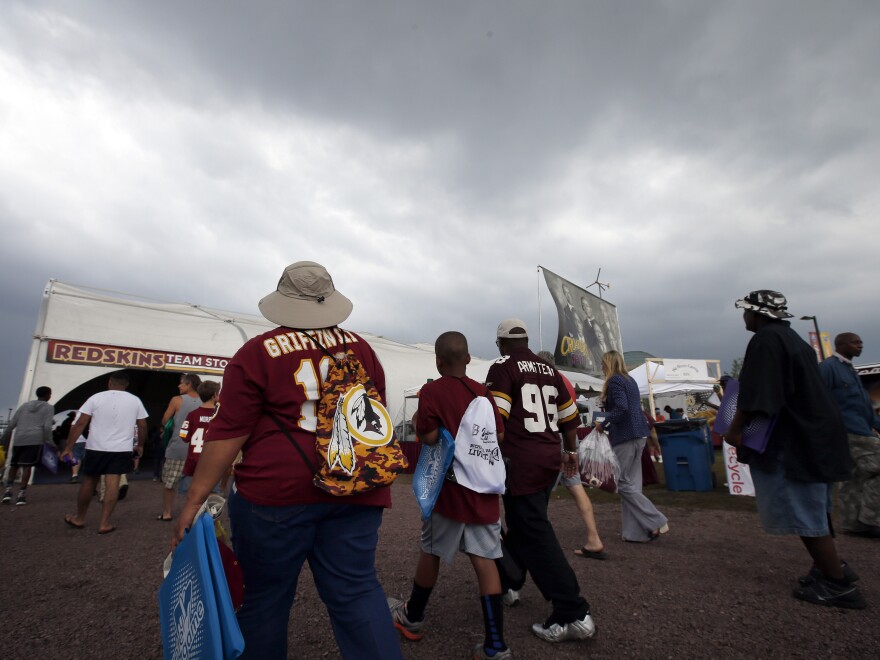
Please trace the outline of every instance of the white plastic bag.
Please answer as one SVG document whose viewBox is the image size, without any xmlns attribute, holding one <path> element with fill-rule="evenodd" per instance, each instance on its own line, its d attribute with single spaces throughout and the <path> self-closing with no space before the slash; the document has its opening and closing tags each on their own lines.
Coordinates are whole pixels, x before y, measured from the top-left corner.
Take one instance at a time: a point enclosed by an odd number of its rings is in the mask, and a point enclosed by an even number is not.
<svg viewBox="0 0 880 660">
<path fill-rule="evenodd" d="M 620 474 L 620 467 L 616 455 L 611 447 L 607 432 L 599 431 L 594 428 L 588 436 L 581 441 L 578 447 L 578 453 L 581 479 L 584 484 L 594 487 L 598 487 L 605 483 L 612 483 L 617 484 Z"/>
</svg>

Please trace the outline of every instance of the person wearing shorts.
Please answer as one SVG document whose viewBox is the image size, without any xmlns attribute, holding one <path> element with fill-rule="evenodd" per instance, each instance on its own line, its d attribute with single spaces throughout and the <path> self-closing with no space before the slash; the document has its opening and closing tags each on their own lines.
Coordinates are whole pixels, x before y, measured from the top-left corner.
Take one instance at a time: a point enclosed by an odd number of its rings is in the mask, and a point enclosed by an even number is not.
<svg viewBox="0 0 880 660">
<path fill-rule="evenodd" d="M 388 598 L 395 626 L 405 638 L 416 641 L 422 638 L 427 602 L 439 576 L 440 561 L 451 564 L 459 551 L 468 555 L 477 577 L 485 631 L 485 640 L 474 649 L 474 658 L 510 658 L 511 654 L 503 639 L 503 610 L 500 578 L 494 561 L 502 556 L 499 495 L 478 493 L 448 479 L 443 485 L 431 516 L 422 523 L 421 549 L 409 600 Z M 441 426 L 453 432 L 457 430 L 470 403 L 476 396 L 486 396 L 492 403 L 496 429 L 503 429 L 503 421 L 486 387 L 466 376 L 466 366 L 470 361 L 466 337 L 458 332 L 445 332 L 435 342 L 436 365 L 441 377 L 424 385 L 420 391 L 418 409 L 413 418 L 413 425 L 420 440 L 429 446 L 438 443 Z M 503 433 L 498 431 L 498 440 L 502 439 Z"/>
<path fill-rule="evenodd" d="M 80 409 L 80 415 L 72 426 L 62 458 L 73 456 L 74 446 L 88 424 L 89 430 L 84 459 L 80 471 L 82 479 L 77 498 L 77 513 L 65 515 L 64 522 L 75 529 L 83 529 L 88 508 L 99 481 L 104 476 L 105 489 L 98 534 L 108 534 L 116 529 L 109 521 L 119 497 L 120 478 L 133 468 L 133 450 L 140 455 L 146 438 L 146 411 L 140 399 L 125 391 L 129 383 L 128 376 L 122 371 L 110 376 L 107 390 L 96 394 L 89 398 Z M 133 446 L 132 440 L 136 428 L 137 438 Z"/>
<path fill-rule="evenodd" d="M 162 423 L 163 427 L 169 420 L 173 419 L 172 433 L 164 454 L 165 459 L 162 472 L 163 493 L 162 510 L 157 519 L 164 521 L 170 521 L 173 517 L 173 504 L 186 461 L 188 452 L 188 445 L 180 436 L 181 428 L 189 413 L 199 408 L 202 403 L 198 395 L 197 390 L 201 383 L 199 375 L 186 373 L 181 375 L 178 387 L 179 395 L 172 398 L 163 416 Z"/>
<path fill-rule="evenodd" d="M 20 489 L 15 504 L 18 506 L 27 504 L 26 493 L 33 468 L 40 460 L 43 443 L 51 442 L 54 408 L 48 402 L 51 397 L 51 389 L 43 386 L 36 389 L 37 400 L 27 402 L 16 410 L 0 441 L 4 446 L 8 446 L 14 430 L 15 431 L 9 472 L 2 500 L 2 504 L 10 504 L 13 497 L 13 487 L 20 467 L 22 469 L 22 477 Z"/>
<path fill-rule="evenodd" d="M 180 430 L 180 437 L 188 446 L 188 451 L 179 485 L 180 494 L 185 495 L 188 491 L 204 445 L 204 438 L 214 414 L 219 396 L 220 383 L 214 381 L 202 381 L 197 390 L 201 402 L 201 406 L 190 412 L 186 418 Z M 213 489 L 214 493 L 221 494 L 219 484 Z M 164 518 L 160 515 L 159 520 L 168 522 L 172 518 Z"/>
<path fill-rule="evenodd" d="M 799 580 L 792 593 L 795 598 L 811 603 L 853 609 L 866 608 L 865 601 L 854 583 L 858 578 L 854 571 L 840 559 L 830 526 L 831 490 L 834 482 L 851 479 L 852 467 L 845 427 L 836 405 L 821 377 L 813 349 L 790 326 L 786 297 L 777 291 L 757 290 L 734 303 L 742 310 L 746 329 L 754 334 L 748 345 L 741 369 L 737 411 L 724 439 L 738 449 L 739 461 L 749 464 L 762 526 L 769 535 L 798 535 L 814 562 L 809 572 Z M 775 420 L 763 452 L 743 444 L 744 429 L 755 420 Z"/>
</svg>

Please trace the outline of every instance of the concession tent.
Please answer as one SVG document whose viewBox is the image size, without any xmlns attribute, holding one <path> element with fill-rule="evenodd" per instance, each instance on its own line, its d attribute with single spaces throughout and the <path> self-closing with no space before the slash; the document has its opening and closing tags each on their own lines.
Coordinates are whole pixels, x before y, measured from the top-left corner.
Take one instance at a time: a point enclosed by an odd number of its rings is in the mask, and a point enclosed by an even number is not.
<svg viewBox="0 0 880 660">
<path fill-rule="evenodd" d="M 694 360 L 649 358 L 644 364 L 630 370 L 629 373 L 639 386 L 640 395 L 649 398 L 650 410 L 654 410 L 654 396 L 684 394 L 698 392 L 711 392 L 720 379 L 720 362 L 716 360 Z"/>
<path fill-rule="evenodd" d="M 276 326 L 262 317 L 215 309 L 188 303 L 170 303 L 104 290 L 71 285 L 51 279 L 46 286 L 18 403 L 34 398 L 35 387 L 46 385 L 53 389 L 53 401 L 57 410 L 76 409 L 92 394 L 106 389 L 107 375 L 125 368 L 131 379 L 129 390 L 143 400 L 150 417 L 148 424 L 158 424 L 169 400 L 178 393 L 176 387 L 180 373 L 193 372 L 205 378 L 219 380 L 229 359 L 245 341 Z M 369 342 L 379 357 L 385 371 L 388 408 L 393 420 L 401 414 L 406 390 L 420 385 L 437 375 L 432 345 L 409 345 L 368 333 L 353 330 Z"/>
</svg>

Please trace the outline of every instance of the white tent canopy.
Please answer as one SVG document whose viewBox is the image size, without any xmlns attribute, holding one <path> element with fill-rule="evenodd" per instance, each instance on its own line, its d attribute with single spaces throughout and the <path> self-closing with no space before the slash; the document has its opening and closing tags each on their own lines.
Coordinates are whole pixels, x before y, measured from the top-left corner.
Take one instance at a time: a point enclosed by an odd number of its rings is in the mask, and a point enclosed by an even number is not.
<svg viewBox="0 0 880 660">
<path fill-rule="evenodd" d="M 667 396 L 699 392 L 713 392 L 715 384 L 720 380 L 720 364 L 718 360 L 667 359 L 649 358 L 644 364 L 629 371 L 629 373 L 639 386 L 640 395 L 649 399 L 649 410 L 655 410 L 654 396 Z"/>
<path fill-rule="evenodd" d="M 639 391 L 642 396 L 647 396 L 651 391 L 654 396 L 682 394 L 697 392 L 712 392 L 714 384 L 718 382 L 718 377 L 706 378 L 697 378 L 686 380 L 666 380 L 666 369 L 663 361 L 655 361 L 651 360 L 629 371 L 629 373 L 639 386 Z"/>
<path fill-rule="evenodd" d="M 33 398 L 36 386 L 47 385 L 53 389 L 53 399 L 57 400 L 83 383 L 126 367 L 171 372 L 191 371 L 220 379 L 226 362 L 246 340 L 272 329 L 275 325 L 260 316 L 237 313 L 186 303 L 168 303 L 110 291 L 81 287 L 50 280 L 46 287 L 20 395 L 19 404 Z M 378 355 L 385 371 L 388 409 L 394 419 L 401 414 L 406 389 L 418 387 L 437 375 L 432 344 L 409 345 L 386 338 L 354 330 L 368 341 Z M 473 360 L 470 370 L 476 380 L 484 380 L 490 360 Z M 127 366 L 123 360 L 133 360 Z"/>
</svg>

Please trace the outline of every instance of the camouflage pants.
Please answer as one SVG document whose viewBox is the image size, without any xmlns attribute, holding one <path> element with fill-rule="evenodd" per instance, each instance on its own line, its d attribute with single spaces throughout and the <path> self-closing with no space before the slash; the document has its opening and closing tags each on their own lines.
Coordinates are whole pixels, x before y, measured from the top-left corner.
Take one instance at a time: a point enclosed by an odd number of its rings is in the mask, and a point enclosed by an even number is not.
<svg viewBox="0 0 880 660">
<path fill-rule="evenodd" d="M 864 436 L 848 434 L 850 452 L 855 464 L 853 479 L 842 483 L 839 496 L 843 531 L 857 531 L 860 525 L 880 526 L 880 439 L 876 436 Z"/>
</svg>

